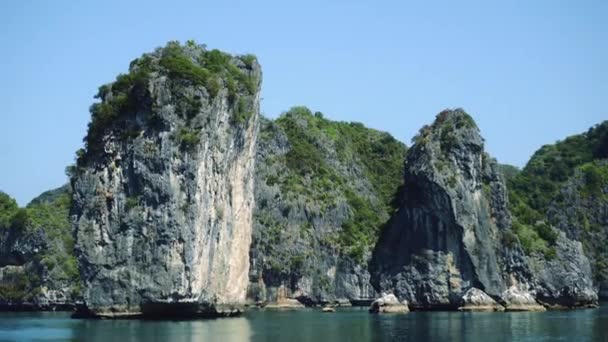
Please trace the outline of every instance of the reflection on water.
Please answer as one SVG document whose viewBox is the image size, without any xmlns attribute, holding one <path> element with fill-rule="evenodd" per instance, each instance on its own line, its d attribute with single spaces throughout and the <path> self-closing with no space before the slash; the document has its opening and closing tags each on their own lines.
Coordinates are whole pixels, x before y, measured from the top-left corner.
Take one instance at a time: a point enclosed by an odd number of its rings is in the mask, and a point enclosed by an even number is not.
<svg viewBox="0 0 608 342">
<path fill-rule="evenodd" d="M 150 321 L 128 320 L 80 320 L 70 319 L 68 314 L 64 313 L 1 313 L 0 318 L 0 341 L 26 341 L 30 340 L 59 341 L 98 341 L 109 342 L 154 341 L 173 341 L 177 342 L 206 341 L 223 341 L 227 342 L 246 341 L 250 340 L 251 332 L 249 321 L 243 317 L 228 319 L 181 321 Z"/>
<path fill-rule="evenodd" d="M 608 342 L 608 308 L 604 308 L 595 310 L 557 311 L 543 313 L 531 312 L 507 313 L 483 313 L 433 312 L 418 312 L 403 316 L 385 316 L 371 317 L 370 322 L 374 338 L 378 340 L 447 341 L 551 341 L 558 339 L 565 341 L 597 341 Z"/>
<path fill-rule="evenodd" d="M 229 319 L 207 320 L 179 321 L 150 321 L 128 320 L 105 320 L 101 321 L 91 320 L 80 321 L 72 330 L 72 339 L 79 341 L 92 341 L 107 342 L 109 338 L 114 337 L 118 338 L 113 342 L 152 341 L 169 341 L 182 342 L 205 341 L 222 341 L 231 342 L 249 341 L 251 334 L 250 324 L 247 319 L 243 317 Z"/>
<path fill-rule="evenodd" d="M 385 341 L 400 340 L 419 341 L 423 340 L 442 341 L 529 341 L 556 340 L 571 341 L 575 340 L 608 342 L 608 307 L 593 310 L 566 311 L 539 313 L 470 313 L 448 312 L 416 312 L 405 315 L 369 315 L 365 309 L 342 309 L 331 315 L 312 310 L 278 312 L 266 311 L 252 311 L 240 318 L 186 321 L 88 320 L 73 320 L 65 313 L 0 313 L 0 341 L 109 341 L 113 342 L 146 341 L 307 341 L 315 342 L 328 341 Z"/>
</svg>

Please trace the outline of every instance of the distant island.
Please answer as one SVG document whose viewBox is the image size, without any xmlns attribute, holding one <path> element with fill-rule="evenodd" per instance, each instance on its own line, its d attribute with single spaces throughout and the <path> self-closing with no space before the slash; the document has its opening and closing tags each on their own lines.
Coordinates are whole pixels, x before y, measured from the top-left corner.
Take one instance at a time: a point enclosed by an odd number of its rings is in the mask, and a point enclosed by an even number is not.
<svg viewBox="0 0 608 342">
<path fill-rule="evenodd" d="M 172 42 L 131 62 L 128 73 L 99 88 L 83 147 L 76 152 L 76 164 L 67 167 L 68 185 L 44 193 L 21 209 L 9 195 L 0 192 L 0 308 L 7 310 L 76 310 L 79 316 L 112 318 L 141 317 L 217 317 L 237 315 L 250 306 L 281 308 L 364 305 L 376 312 L 406 312 L 410 310 L 527 311 L 598 306 L 599 298 L 608 298 L 608 121 L 538 150 L 523 169 L 500 164 L 484 151 L 484 140 L 473 118 L 462 109 L 441 110 L 433 122 L 422 128 L 409 147 L 386 133 L 365 127 L 362 123 L 335 122 L 305 107 L 293 107 L 274 121 L 259 115 L 262 69 L 254 55 L 232 55 L 189 41 L 184 44 Z"/>
</svg>

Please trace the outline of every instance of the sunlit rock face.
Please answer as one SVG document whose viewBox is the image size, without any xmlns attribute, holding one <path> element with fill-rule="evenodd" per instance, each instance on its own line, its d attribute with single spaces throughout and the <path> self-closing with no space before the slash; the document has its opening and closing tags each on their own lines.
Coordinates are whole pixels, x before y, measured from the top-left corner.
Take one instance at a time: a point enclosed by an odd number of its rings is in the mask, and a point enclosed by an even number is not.
<svg viewBox="0 0 608 342">
<path fill-rule="evenodd" d="M 476 125 L 468 114 L 461 110 L 447 110 L 440 113 L 432 125 L 423 127 L 406 159 L 404 190 L 401 195 L 401 207 L 389 222 L 378 243 L 370 266 L 373 284 L 378 291 L 394 292 L 400 299 L 406 299 L 414 309 L 456 309 L 466 292 L 472 288 L 478 289 L 500 303 L 509 303 L 505 296 L 512 287 L 532 298 L 531 309 L 541 297 L 545 302 L 562 303 L 569 307 L 594 301 L 589 262 L 574 242 L 562 236 L 557 248 L 557 257 L 552 261 L 525 255 L 512 229 L 505 182 L 497 164 L 484 150 L 484 142 Z M 543 267 L 567 262 L 574 259 L 574 270 L 565 270 L 559 279 L 542 272 Z"/>
<path fill-rule="evenodd" d="M 84 299 L 87 311 L 95 315 L 114 317 L 146 315 L 227 315 L 235 313 L 245 301 L 249 269 L 249 253 L 252 231 L 254 157 L 259 113 L 261 70 L 256 60 L 248 56 L 235 57 L 192 44 L 170 44 L 133 62 L 127 79 L 119 77 L 115 83 L 100 88 L 101 105 L 93 109 L 93 119 L 87 138 L 87 150 L 82 153 L 73 179 L 74 193 L 72 215 L 77 242 L 76 251 L 84 284 Z M 104 111 L 119 107 L 111 122 L 100 128 L 99 119 Z M 119 100 L 128 103 L 121 107 Z"/>
<path fill-rule="evenodd" d="M 506 206 L 506 189 L 496 163 L 483 151 L 483 140 L 476 125 L 468 114 L 460 110 L 440 112 L 433 125 L 424 127 L 409 152 L 406 163 L 405 182 L 401 208 L 389 224 L 377 247 L 374 263 L 376 285 L 383 290 L 393 289 L 399 297 L 407 299 L 411 306 L 428 307 L 455 307 L 469 288 L 476 287 L 497 298 L 506 288 L 503 270 L 505 266 L 500 253 L 500 232 L 509 228 L 509 216 Z"/>
<path fill-rule="evenodd" d="M 503 311 L 506 309 L 482 291 L 478 289 L 473 287 L 468 290 L 462 297 L 462 303 L 458 310 L 461 311 Z"/>
<path fill-rule="evenodd" d="M 248 293 L 251 302 L 261 305 L 280 305 L 283 295 L 309 306 L 326 304 L 351 305 L 367 305 L 379 296 L 371 285 L 367 266 L 381 226 L 388 220 L 394 208 L 390 203 L 402 182 L 403 164 L 407 147 L 387 133 L 368 128 L 361 124 L 328 120 L 319 112 L 313 112 L 305 107 L 294 107 L 273 120 L 262 118 L 257 143 L 255 181 L 254 187 L 255 201 L 253 236 L 250 257 L 250 285 Z"/>
</svg>

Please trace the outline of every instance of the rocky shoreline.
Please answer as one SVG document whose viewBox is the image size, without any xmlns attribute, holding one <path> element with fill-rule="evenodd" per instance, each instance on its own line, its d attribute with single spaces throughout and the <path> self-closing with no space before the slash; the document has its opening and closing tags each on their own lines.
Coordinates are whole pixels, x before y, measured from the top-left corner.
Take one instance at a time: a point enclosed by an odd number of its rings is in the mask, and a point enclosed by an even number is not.
<svg viewBox="0 0 608 342">
<path fill-rule="evenodd" d="M 30 303 L 0 303 L 0 312 L 72 312 L 72 318 L 85 319 L 149 319 L 154 320 L 161 319 L 176 319 L 181 320 L 232 317 L 240 316 L 250 310 L 268 310 L 289 311 L 315 308 L 319 309 L 332 308 L 333 311 L 327 310 L 327 312 L 335 312 L 335 308 L 353 307 L 368 308 L 371 313 L 441 312 L 525 312 L 536 312 L 585 309 L 594 309 L 599 307 L 600 303 L 574 307 L 543 304 L 532 302 L 527 298 L 512 300 L 511 304 L 500 304 L 483 292 L 477 289 L 472 289 L 463 297 L 461 306 L 442 306 L 426 307 L 413 305 L 401 302 L 393 295 L 389 295 L 373 300 L 350 303 L 321 303 L 307 306 L 295 299 L 285 299 L 277 303 L 261 303 L 250 305 L 237 305 L 211 309 L 198 306 L 176 305 L 159 305 L 154 308 L 148 307 L 146 311 L 129 313 L 121 312 L 116 314 L 110 313 L 95 313 L 90 311 L 81 303 L 70 303 L 41 305 Z"/>
<path fill-rule="evenodd" d="M 65 310 L 73 312 L 72 318 L 87 319 L 117 319 L 115 320 L 128 319 L 165 320 L 166 319 L 179 320 L 202 319 L 235 317 L 239 316 L 246 310 L 245 306 L 239 305 L 205 306 L 194 303 L 190 304 L 178 303 L 164 303 L 160 304 L 142 306 L 142 311 L 136 312 L 128 312 L 125 310 L 117 312 L 105 312 L 93 311 L 84 305 L 78 305 L 72 310 Z"/>
<path fill-rule="evenodd" d="M 68 312 L 75 311 L 78 305 L 65 303 L 66 304 L 58 304 L 42 305 L 30 303 L 2 303 L 0 306 L 0 311 L 5 312 L 49 312 L 47 311 L 53 312 L 57 311 Z"/>
</svg>

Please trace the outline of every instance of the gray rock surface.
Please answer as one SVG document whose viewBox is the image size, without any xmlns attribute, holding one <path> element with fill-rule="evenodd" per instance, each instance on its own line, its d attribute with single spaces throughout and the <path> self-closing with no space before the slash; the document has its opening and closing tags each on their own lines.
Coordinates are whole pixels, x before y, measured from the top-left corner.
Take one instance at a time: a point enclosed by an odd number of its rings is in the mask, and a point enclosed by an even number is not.
<svg viewBox="0 0 608 342">
<path fill-rule="evenodd" d="M 97 142 L 91 139 L 94 133 L 90 125 L 88 149 L 78 163 L 78 171 L 73 180 L 74 193 L 72 214 L 77 242 L 76 251 L 84 284 L 84 302 L 89 313 L 104 317 L 198 315 L 202 316 L 233 315 L 245 303 L 252 226 L 254 159 L 259 110 L 261 70 L 256 61 L 241 57 L 232 57 L 191 44 L 184 46 L 172 43 L 131 63 L 130 75 L 136 75 L 145 67 L 146 76 L 129 88 L 128 98 L 135 96 L 135 106 L 119 112 L 111 127 L 102 131 Z M 213 83 L 199 84 L 202 77 L 226 66 L 241 79 L 249 79 L 254 88 L 248 91 L 243 84 L 235 83 L 229 74 L 219 74 Z M 112 105 L 118 95 L 113 93 L 119 87 L 116 83 L 105 87 L 105 93 L 100 95 L 103 104 Z M 135 127 L 135 131 L 124 132 L 124 127 Z M 102 145 L 93 150 L 92 142 Z"/>
<path fill-rule="evenodd" d="M 3 227 L 0 230 L 0 308 L 14 308 L 17 310 L 24 308 L 43 308 L 40 304 L 40 297 L 36 290 L 40 288 L 42 269 L 37 256 L 47 247 L 47 238 L 42 230 L 28 231 L 11 227 Z"/>
<path fill-rule="evenodd" d="M 290 291 L 284 286 L 279 286 L 276 291 L 276 300 L 271 303 L 264 306 L 265 308 L 270 309 L 288 310 L 297 309 L 301 309 L 305 307 L 301 302 L 293 298 L 289 298 Z"/>
<path fill-rule="evenodd" d="M 371 158 L 385 158 L 384 167 L 388 167 L 391 160 L 398 160 L 393 169 L 382 169 L 382 173 L 398 173 L 393 186 L 395 191 L 400 183 L 405 146 L 386 133 L 365 128 L 359 124 L 334 122 L 324 119 L 320 113 L 312 114 L 307 108 L 295 107 L 274 121 L 262 119 L 256 157 L 254 230 L 251 254 L 249 297 L 253 303 L 275 303 L 278 299 L 278 289 L 286 289 L 290 298 L 296 298 L 308 306 L 326 303 L 370 302 L 378 296 L 369 282 L 370 276 L 366 266 L 377 231 L 389 216 L 379 191 L 371 181 L 373 175 L 366 167 L 364 156 L 352 152 L 360 139 L 369 144 L 369 149 L 373 151 L 382 147 L 391 152 L 371 152 Z M 374 233 L 369 237 L 372 243 L 368 246 L 361 244 L 359 250 L 354 242 L 348 246 L 341 244 L 344 227 L 367 208 L 357 208 L 353 203 L 353 198 L 370 206 L 375 221 L 365 228 Z M 294 168 L 290 164 L 290 153 L 308 147 L 310 154 L 320 156 L 309 164 L 305 159 Z M 361 235 L 360 241 L 369 238 Z M 354 256 L 352 251 L 361 253 Z"/>
<path fill-rule="evenodd" d="M 508 180 L 514 218 L 513 225 L 531 261 L 546 289 L 536 289 L 545 304 L 551 306 L 588 306 L 595 296 L 590 294 L 597 291 L 600 284 L 608 281 L 608 248 L 606 242 L 608 235 L 608 121 L 604 121 L 579 134 L 573 135 L 552 144 L 544 145 L 534 153 L 524 168 Z M 587 262 L 591 263 L 592 279 L 588 274 Z M 566 232 L 566 238 L 560 237 L 558 231 Z M 573 240 L 582 242 L 582 248 L 572 241 L 566 240 Z"/>
<path fill-rule="evenodd" d="M 513 285 L 503 293 L 502 297 L 505 303 L 506 311 L 546 311 L 545 307 L 541 305 L 537 302 L 533 293 L 525 288 L 517 285 Z"/>
<path fill-rule="evenodd" d="M 410 307 L 425 309 L 454 309 L 469 289 L 477 288 L 495 300 L 517 310 L 539 310 L 537 299 L 546 305 L 571 307 L 591 305 L 597 302 L 592 283 L 589 262 L 583 253 L 580 243 L 571 240 L 562 234 L 557 242 L 555 258 L 551 259 L 539 255 L 525 256 L 512 229 L 505 183 L 497 163 L 483 151 L 483 140 L 476 125 L 468 115 L 461 110 L 449 110 L 439 114 L 433 125 L 424 127 L 415 139 L 415 144 L 409 151 L 406 163 L 405 182 L 400 209 L 392 218 L 378 242 L 371 265 L 372 281 L 377 291 L 392 291 L 400 298 L 408 300 Z"/>
<path fill-rule="evenodd" d="M 332 313 L 336 312 L 335 308 L 331 306 L 324 306 L 321 311 L 325 313 Z"/>
<path fill-rule="evenodd" d="M 0 268 L 9 265 L 20 266 L 34 259 L 35 255 L 39 254 L 41 250 L 47 247 L 47 238 L 43 230 L 25 230 L 12 227 L 4 227 L 0 231 Z"/>
<path fill-rule="evenodd" d="M 373 263 L 375 286 L 382 291 L 394 290 L 397 297 L 407 299 L 411 306 L 422 308 L 456 308 L 465 292 L 472 287 L 479 288 L 494 298 L 499 298 L 506 288 L 510 279 L 508 270 L 517 265 L 504 257 L 501 239 L 503 233 L 511 228 L 505 186 L 496 162 L 483 151 L 483 140 L 477 127 L 468 114 L 461 110 L 440 112 L 434 124 L 422 129 L 407 157 L 402 205 L 385 230 L 377 246 Z M 510 274 L 523 282 L 527 281 L 524 274 Z"/>
<path fill-rule="evenodd" d="M 536 255 L 529 258 L 529 264 L 539 284 L 536 296 L 539 301 L 550 307 L 564 307 L 569 308 L 583 306 L 597 306 L 598 298 L 597 288 L 593 285 L 591 266 L 588 258 L 586 257 L 581 243 L 567 238 L 565 233 L 560 231 L 557 241 L 556 248 L 557 253 L 556 257 L 549 259 Z"/>
<path fill-rule="evenodd" d="M 462 297 L 462 303 L 458 310 L 461 311 L 504 311 L 505 308 L 484 292 L 478 289 L 473 287 L 468 290 Z"/>
<path fill-rule="evenodd" d="M 21 209 L 28 213 L 29 217 L 23 227 L 12 226 L 6 227 L 0 226 L 0 309 L 17 310 L 66 310 L 73 309 L 78 298 L 79 284 L 72 252 L 69 248 L 74 245 L 71 236 L 71 228 L 67 216 L 68 204 L 58 203 L 68 199 L 70 190 L 67 185 L 44 193 L 30 202 L 26 209 Z"/>
<path fill-rule="evenodd" d="M 608 218 L 608 183 L 604 183 L 603 187 L 590 192 L 586 185 L 585 175 L 580 169 L 575 171 L 574 175 L 566 181 L 560 191 L 559 197 L 552 202 L 547 212 L 547 220 L 559 230 L 565 232 L 567 239 L 560 238 L 558 246 L 562 250 L 568 250 L 572 251 L 571 255 L 557 263 L 547 272 L 563 282 L 568 281 L 564 289 L 564 296 L 572 302 L 586 305 L 595 298 L 589 295 L 589 283 L 593 281 L 594 291 L 599 289 L 598 296 L 606 298 L 606 291 L 602 291 L 602 285 L 608 282 Z M 586 277 L 581 280 L 577 278 L 586 273 L 588 268 L 585 261 L 588 257 L 594 276 L 593 280 Z M 603 168 L 608 168 L 608 160 L 599 160 L 593 163 Z M 568 239 L 582 241 L 582 245 L 566 242 Z"/>
<path fill-rule="evenodd" d="M 381 297 L 375 300 L 371 305 L 369 311 L 371 313 L 405 313 L 409 312 L 407 301 L 400 302 L 398 298 L 393 294 L 388 294 L 384 293 Z"/>
</svg>

